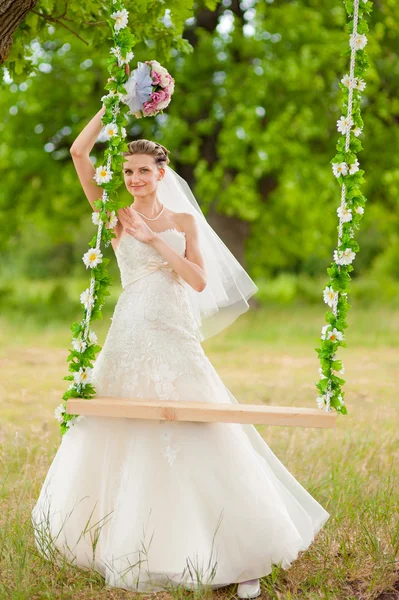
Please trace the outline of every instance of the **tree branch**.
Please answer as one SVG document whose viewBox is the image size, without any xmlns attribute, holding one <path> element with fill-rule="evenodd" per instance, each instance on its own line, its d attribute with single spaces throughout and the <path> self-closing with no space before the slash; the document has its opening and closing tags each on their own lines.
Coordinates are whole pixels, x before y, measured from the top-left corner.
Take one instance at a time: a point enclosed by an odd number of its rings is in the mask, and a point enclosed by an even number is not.
<svg viewBox="0 0 399 600">
<path fill-rule="evenodd" d="M 43 18 L 47 21 L 54 23 L 56 23 L 63 27 L 69 31 L 84 43 L 89 46 L 89 43 L 77 33 L 73 30 L 67 25 L 61 21 L 62 18 L 66 18 L 61 15 L 57 17 L 53 17 L 52 15 L 48 15 L 44 13 L 33 10 L 30 12 L 32 12 Z"/>
</svg>

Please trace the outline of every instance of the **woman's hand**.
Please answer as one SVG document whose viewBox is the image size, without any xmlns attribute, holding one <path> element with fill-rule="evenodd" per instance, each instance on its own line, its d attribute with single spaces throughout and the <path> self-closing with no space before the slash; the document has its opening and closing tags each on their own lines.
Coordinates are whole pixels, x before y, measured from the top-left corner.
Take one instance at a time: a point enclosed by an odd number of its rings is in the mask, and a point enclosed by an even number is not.
<svg viewBox="0 0 399 600">
<path fill-rule="evenodd" d="M 151 230 L 145 222 L 132 207 L 126 207 L 118 210 L 118 217 L 126 231 L 135 238 L 144 243 L 152 243 L 156 237 L 156 233 Z"/>
</svg>

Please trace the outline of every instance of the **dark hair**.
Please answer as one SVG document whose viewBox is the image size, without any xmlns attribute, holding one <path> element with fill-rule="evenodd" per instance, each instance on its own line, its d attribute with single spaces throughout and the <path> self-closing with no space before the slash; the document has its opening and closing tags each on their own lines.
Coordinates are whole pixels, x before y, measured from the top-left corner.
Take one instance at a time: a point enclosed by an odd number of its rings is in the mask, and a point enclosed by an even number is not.
<svg viewBox="0 0 399 600">
<path fill-rule="evenodd" d="M 169 152 L 164 146 L 156 142 L 144 139 L 140 139 L 128 143 L 128 152 L 122 152 L 123 156 L 128 156 L 136 154 L 144 154 L 149 155 L 153 157 L 158 167 L 165 167 L 169 162 L 168 156 Z"/>
</svg>

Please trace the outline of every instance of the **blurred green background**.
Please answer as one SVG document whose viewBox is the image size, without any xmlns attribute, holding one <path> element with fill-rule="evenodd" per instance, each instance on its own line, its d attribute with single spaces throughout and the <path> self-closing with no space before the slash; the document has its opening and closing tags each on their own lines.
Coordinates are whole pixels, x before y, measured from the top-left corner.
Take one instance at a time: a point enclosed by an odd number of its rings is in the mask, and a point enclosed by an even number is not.
<svg viewBox="0 0 399 600">
<path fill-rule="evenodd" d="M 128 125 L 128 138 L 148 137 L 162 142 L 171 151 L 172 165 L 191 185 L 210 223 L 259 285 L 254 304 L 318 304 L 324 311 L 321 296 L 336 243 L 340 190 L 329 165 L 339 136 L 335 123 L 342 113 L 339 81 L 348 70 L 346 14 L 342 1 L 209 0 L 204 2 L 139 0 L 126 2 L 130 27 L 137 37 L 134 60 L 158 59 L 176 78 L 176 93 L 166 113 L 153 119 L 133 120 Z M 73 167 L 69 149 L 77 134 L 100 107 L 107 75 L 106 64 L 110 43 L 104 2 L 70 0 L 65 13 L 59 2 L 39 0 L 16 30 L 8 57 L 3 66 L 0 102 L 2 118 L 0 126 L 0 308 L 4 315 L 42 320 L 75 318 L 81 310 L 79 295 L 87 285 L 90 277 L 81 259 L 94 232 L 90 209 Z M 398 38 L 399 4 L 394 0 L 374 3 L 367 49 L 370 61 L 362 110 L 365 126 L 361 139 L 365 150 L 358 156 L 367 178 L 363 190 L 368 200 L 358 239 L 361 249 L 354 264 L 351 299 L 367 306 L 381 303 L 396 307 L 399 301 L 399 182 L 398 125 L 399 49 Z M 111 300 L 116 299 L 121 289 L 112 249 L 107 248 L 113 285 Z M 94 164 L 101 164 L 105 144 L 100 139 L 91 153 Z"/>
</svg>

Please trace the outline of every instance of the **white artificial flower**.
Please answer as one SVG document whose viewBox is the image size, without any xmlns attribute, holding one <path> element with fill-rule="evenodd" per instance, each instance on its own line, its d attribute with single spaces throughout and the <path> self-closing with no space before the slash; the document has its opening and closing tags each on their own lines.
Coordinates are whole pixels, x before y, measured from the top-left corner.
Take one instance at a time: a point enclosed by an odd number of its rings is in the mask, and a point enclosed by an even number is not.
<svg viewBox="0 0 399 600">
<path fill-rule="evenodd" d="M 343 251 L 339 251 L 335 250 L 334 253 L 334 259 L 337 265 L 347 265 L 351 263 L 352 263 L 356 256 L 355 252 L 353 252 L 351 248 L 347 248 Z"/>
<path fill-rule="evenodd" d="M 352 133 L 357 137 L 359 137 L 360 136 L 362 132 L 362 128 L 361 128 L 357 126 L 352 130 Z"/>
<path fill-rule="evenodd" d="M 353 123 L 353 120 L 354 119 L 342 116 L 341 117 L 337 122 L 337 128 L 340 133 L 346 134 L 348 130 L 352 127 Z"/>
<path fill-rule="evenodd" d="M 124 28 L 127 26 L 128 20 L 128 11 L 125 9 L 117 11 L 111 14 L 111 19 L 112 17 L 115 21 L 114 29 L 118 32 L 119 30 Z"/>
<path fill-rule="evenodd" d="M 85 419 L 86 418 L 82 415 L 76 415 L 78 416 L 74 416 L 66 422 L 66 427 L 70 428 L 77 424 L 79 422 Z"/>
<path fill-rule="evenodd" d="M 64 418 L 65 408 L 63 404 L 61 403 L 54 411 L 54 415 L 58 422 L 61 423 L 63 422 Z"/>
<path fill-rule="evenodd" d="M 83 255 L 82 259 L 87 268 L 89 267 L 93 268 L 97 266 L 98 264 L 102 262 L 102 256 L 103 256 L 100 250 L 95 248 L 92 248 Z"/>
<path fill-rule="evenodd" d="M 338 292 L 334 291 L 332 287 L 331 286 L 327 286 L 323 291 L 323 296 L 324 302 L 328 304 L 331 308 L 333 306 L 336 299 L 338 295 Z"/>
<path fill-rule="evenodd" d="M 355 213 L 360 214 L 364 214 L 364 208 L 360 206 L 359 206 L 355 209 Z"/>
<path fill-rule="evenodd" d="M 335 177 L 339 177 L 341 175 L 347 175 L 348 171 L 348 167 L 346 163 L 344 162 L 340 162 L 342 163 L 332 163 L 332 167 Z"/>
<path fill-rule="evenodd" d="M 350 164 L 349 167 L 349 174 L 352 175 L 358 171 L 359 171 L 359 167 L 360 165 L 358 160 L 356 159 L 355 163 Z"/>
<path fill-rule="evenodd" d="M 321 367 L 320 366 L 318 370 L 320 378 L 323 379 L 327 379 L 327 376 L 324 375 Z"/>
<path fill-rule="evenodd" d="M 88 367 L 85 368 L 81 367 L 78 372 L 74 372 L 74 379 L 77 384 L 80 384 L 85 385 L 91 382 L 92 368 Z"/>
<path fill-rule="evenodd" d="M 118 66 L 121 67 L 125 64 L 127 64 L 132 60 L 134 56 L 134 52 L 128 52 L 125 57 L 122 56 L 120 47 L 118 46 L 116 47 L 112 47 L 110 51 L 110 53 L 114 55 L 117 59 L 118 61 Z"/>
<path fill-rule="evenodd" d="M 366 35 L 362 34 L 352 34 L 350 37 L 350 47 L 357 51 L 358 50 L 364 49 L 368 41 Z"/>
<path fill-rule="evenodd" d="M 337 214 L 341 221 L 344 222 L 348 222 L 352 220 L 352 212 L 350 208 L 349 210 L 345 204 L 342 208 L 341 205 L 337 210 Z"/>
<path fill-rule="evenodd" d="M 341 83 L 347 87 L 350 88 L 350 76 L 351 75 L 347 74 L 341 79 Z M 356 81 L 355 77 L 353 83 L 357 82 Z"/>
<path fill-rule="evenodd" d="M 86 342 L 82 340 L 78 340 L 77 338 L 73 338 L 72 341 L 72 345 L 75 351 L 80 352 L 84 352 L 87 346 Z"/>
<path fill-rule="evenodd" d="M 356 89 L 360 91 L 364 91 L 366 84 L 364 80 L 359 78 L 356 82 L 355 87 Z"/>
<path fill-rule="evenodd" d="M 108 141 L 110 139 L 118 134 L 118 127 L 116 123 L 112 123 L 105 126 L 103 134 L 104 134 L 104 139 Z"/>
<path fill-rule="evenodd" d="M 323 408 L 325 404 L 325 396 L 319 396 L 316 401 L 317 403 L 318 408 Z"/>
<path fill-rule="evenodd" d="M 94 305 L 94 298 L 91 298 L 90 300 L 90 291 L 88 287 L 84 292 L 81 293 L 80 297 L 80 301 L 84 306 L 87 309 L 90 303 L 91 307 L 92 306 Z"/>
<path fill-rule="evenodd" d="M 127 134 L 126 129 L 127 128 L 123 127 L 121 129 L 121 135 L 122 137 L 126 137 Z"/>
<path fill-rule="evenodd" d="M 97 184 L 105 183 L 109 182 L 112 178 L 113 172 L 110 170 L 105 166 L 101 166 L 97 168 L 95 174 L 93 178 L 95 179 Z"/>
<path fill-rule="evenodd" d="M 331 326 L 332 325 L 328 324 L 324 326 L 323 325 L 321 339 L 324 340 L 326 339 L 327 331 Z"/>
<path fill-rule="evenodd" d="M 90 331 L 88 338 L 90 344 L 97 344 L 98 340 L 97 334 L 93 331 Z"/>
<path fill-rule="evenodd" d="M 92 213 L 92 220 L 93 224 L 98 225 L 101 219 L 100 218 L 100 214 L 99 210 L 97 213 L 96 211 Z"/>
<path fill-rule="evenodd" d="M 110 215 L 109 220 L 106 225 L 106 228 L 111 229 L 109 228 L 114 228 L 118 222 L 118 219 L 116 215 L 115 211 L 111 211 Z"/>
<path fill-rule="evenodd" d="M 328 332 L 327 335 L 327 339 L 334 342 L 337 341 L 343 341 L 344 338 L 342 332 L 341 332 L 335 328 L 333 330 Z"/>
</svg>

